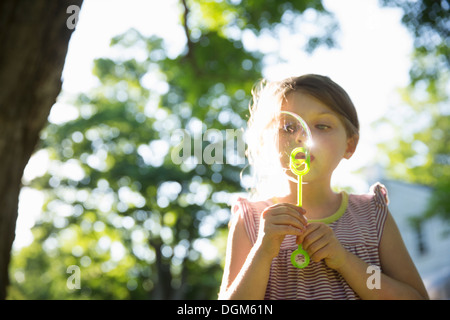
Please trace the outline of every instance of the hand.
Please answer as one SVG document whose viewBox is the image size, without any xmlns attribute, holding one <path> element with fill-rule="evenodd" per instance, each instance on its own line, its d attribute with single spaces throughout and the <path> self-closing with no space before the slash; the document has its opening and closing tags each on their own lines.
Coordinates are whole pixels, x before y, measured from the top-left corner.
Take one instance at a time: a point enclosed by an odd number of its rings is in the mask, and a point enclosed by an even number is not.
<svg viewBox="0 0 450 320">
<path fill-rule="evenodd" d="M 346 256 L 347 252 L 336 237 L 333 230 L 327 225 L 323 223 L 311 223 L 307 225 L 305 232 L 297 238 L 297 242 L 302 244 L 303 249 L 309 253 L 311 261 L 317 262 L 324 260 L 327 266 L 333 269 L 337 269 L 345 264 Z"/>
<path fill-rule="evenodd" d="M 305 211 L 303 208 L 287 203 L 279 203 L 267 208 L 261 213 L 259 230 L 257 242 L 262 250 L 273 259 L 278 255 L 282 241 L 286 235 L 296 235 L 298 238 L 306 228 L 307 222 L 304 216 Z"/>
</svg>

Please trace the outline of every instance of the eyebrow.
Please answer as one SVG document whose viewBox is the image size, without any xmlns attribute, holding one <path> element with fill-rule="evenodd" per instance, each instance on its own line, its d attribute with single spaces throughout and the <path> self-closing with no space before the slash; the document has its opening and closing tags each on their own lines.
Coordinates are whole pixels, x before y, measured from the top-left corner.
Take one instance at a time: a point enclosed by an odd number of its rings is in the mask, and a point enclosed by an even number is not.
<svg viewBox="0 0 450 320">
<path fill-rule="evenodd" d="M 323 116 L 330 115 L 336 117 L 337 117 L 337 114 L 336 114 L 332 112 L 327 111 L 323 111 L 318 113 L 317 112 L 316 116 Z"/>
</svg>

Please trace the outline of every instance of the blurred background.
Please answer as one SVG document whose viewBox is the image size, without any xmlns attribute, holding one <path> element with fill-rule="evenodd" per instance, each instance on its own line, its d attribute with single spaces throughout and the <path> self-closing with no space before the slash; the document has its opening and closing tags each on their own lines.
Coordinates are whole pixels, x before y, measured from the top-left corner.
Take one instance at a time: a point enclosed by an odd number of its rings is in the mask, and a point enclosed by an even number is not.
<svg viewBox="0 0 450 320">
<path fill-rule="evenodd" d="M 283 1 L 197 0 L 84 0 L 76 28 L 71 38 L 63 72 L 63 86 L 40 137 L 38 147 L 25 168 L 19 200 L 19 213 L 9 269 L 10 284 L 7 297 L 11 299 L 216 299 L 222 275 L 231 205 L 236 197 L 245 195 L 246 186 L 239 177 L 246 163 L 227 161 L 235 156 L 224 148 L 224 163 L 207 164 L 192 153 L 191 160 L 176 166 L 171 159 L 171 152 L 181 141 L 173 137 L 177 129 L 185 129 L 196 140 L 208 129 L 226 130 L 246 128 L 251 88 L 260 79 L 278 80 L 307 73 L 328 75 L 346 90 L 356 105 L 361 123 L 361 137 L 357 151 L 351 159 L 342 163 L 333 178 L 335 188 L 365 194 L 373 182 L 380 181 L 388 187 L 391 211 L 417 267 L 433 299 L 450 299 L 450 143 L 449 2 L 424 0 L 338 0 Z M 79 266 L 80 288 L 68 286 L 68 266 Z M 218 140 L 203 136 L 202 149 Z"/>
</svg>

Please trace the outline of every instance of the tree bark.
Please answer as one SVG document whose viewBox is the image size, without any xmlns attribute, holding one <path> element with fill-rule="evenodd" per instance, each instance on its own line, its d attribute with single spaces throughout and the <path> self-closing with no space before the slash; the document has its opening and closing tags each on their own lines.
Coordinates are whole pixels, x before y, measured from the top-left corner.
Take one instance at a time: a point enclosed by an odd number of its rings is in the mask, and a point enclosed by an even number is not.
<svg viewBox="0 0 450 320">
<path fill-rule="evenodd" d="M 11 250 L 15 235 L 19 193 L 23 171 L 38 142 L 41 129 L 45 126 L 51 108 L 60 92 L 62 83 L 61 76 L 67 52 L 69 40 L 73 31 L 65 23 L 72 14 L 66 12 L 70 5 L 81 6 L 83 0 L 1 0 L 0 5 L 0 299 L 5 299 L 9 282 L 8 271 Z"/>
</svg>

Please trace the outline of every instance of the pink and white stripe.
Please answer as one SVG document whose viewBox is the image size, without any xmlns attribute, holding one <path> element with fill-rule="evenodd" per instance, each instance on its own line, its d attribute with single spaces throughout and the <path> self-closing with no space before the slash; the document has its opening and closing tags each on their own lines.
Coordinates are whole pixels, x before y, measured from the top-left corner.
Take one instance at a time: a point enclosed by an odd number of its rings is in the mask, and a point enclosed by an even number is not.
<svg viewBox="0 0 450 320">
<path fill-rule="evenodd" d="M 358 295 L 350 287 L 339 273 L 327 267 L 323 261 L 317 263 L 311 262 L 308 267 L 301 269 L 295 268 L 290 261 L 290 255 L 297 247 L 294 236 L 286 236 L 281 246 L 279 255 L 272 262 L 269 280 L 266 291 L 265 299 L 303 299 L 308 300 L 331 299 L 359 299 Z M 378 249 L 388 211 L 388 200 L 386 187 L 378 183 L 371 187 L 369 194 L 361 195 L 349 195 L 346 211 L 340 218 L 329 224 L 334 231 L 341 244 L 348 250 L 369 264 L 381 267 Z M 231 212 L 242 215 L 247 233 L 252 243 L 255 243 L 258 235 L 260 214 L 270 203 L 266 201 L 252 202 L 240 197 Z"/>
</svg>

